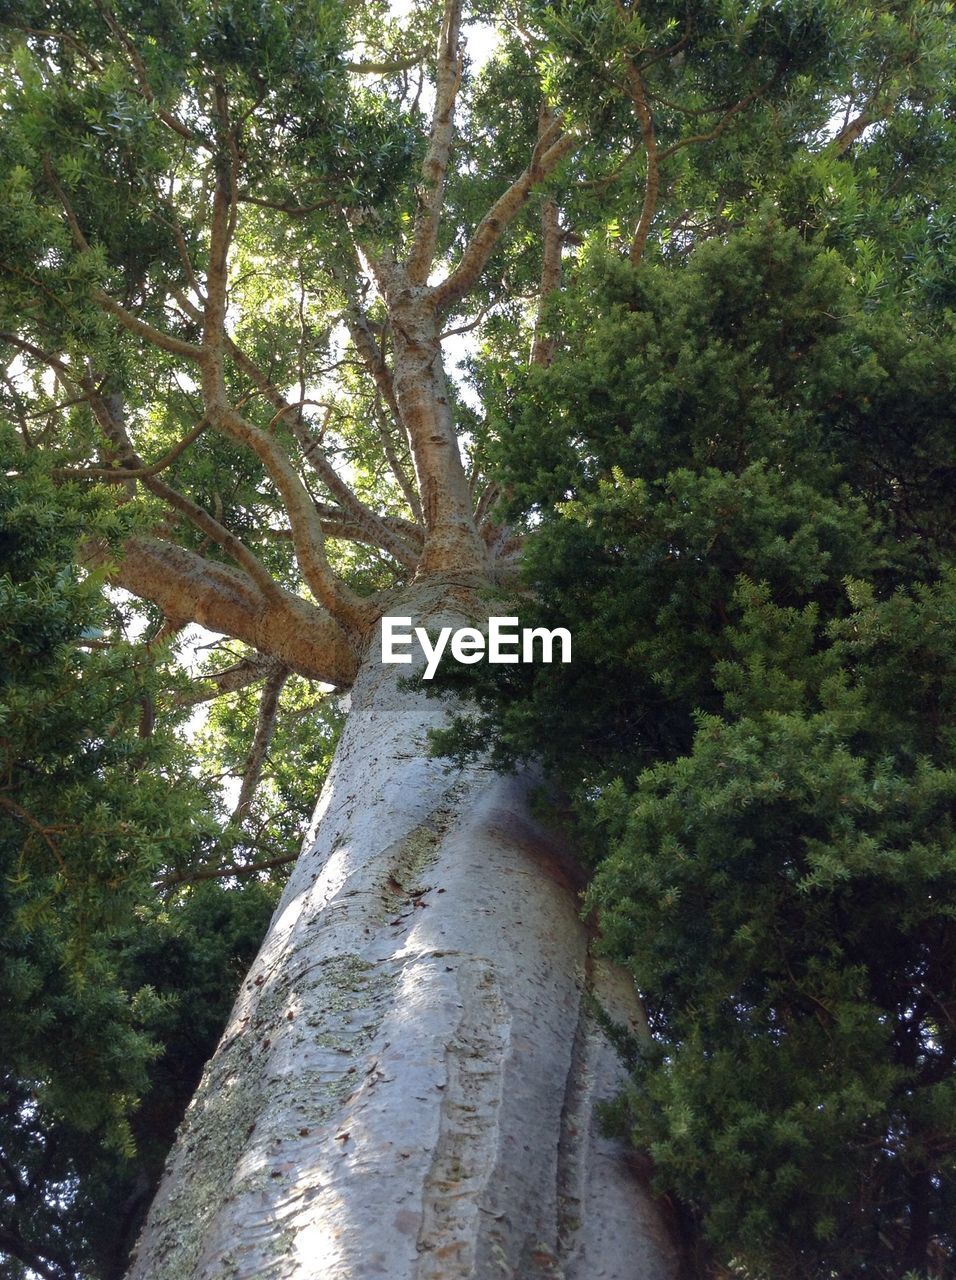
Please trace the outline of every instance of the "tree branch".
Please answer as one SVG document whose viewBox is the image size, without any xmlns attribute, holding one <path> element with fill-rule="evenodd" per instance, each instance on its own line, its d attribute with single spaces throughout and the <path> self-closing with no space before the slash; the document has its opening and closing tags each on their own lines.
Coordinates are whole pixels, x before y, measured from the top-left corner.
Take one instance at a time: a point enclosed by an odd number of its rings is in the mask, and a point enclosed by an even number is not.
<svg viewBox="0 0 956 1280">
<path fill-rule="evenodd" d="M 419 558 L 406 543 L 391 530 L 383 519 L 358 499 L 351 489 L 340 477 L 328 459 L 322 446 L 322 433 L 314 435 L 306 427 L 299 413 L 291 424 L 293 434 L 302 451 L 302 456 L 312 467 L 333 496 L 345 510 L 355 525 L 365 529 L 367 537 L 363 539 L 381 547 L 407 567 L 414 570 Z M 301 406 L 290 404 L 278 412 L 274 420 Z"/>
<path fill-rule="evenodd" d="M 549 196 L 543 203 L 541 217 L 542 249 L 542 262 L 537 311 L 530 360 L 530 364 L 545 367 L 551 363 L 555 347 L 554 338 L 545 332 L 544 314 L 547 302 L 551 295 L 560 288 L 562 268 L 561 258 L 562 248 L 562 237 L 558 205 L 554 198 Z"/>
<path fill-rule="evenodd" d="M 45 826 L 27 810 L 4 795 L 0 793 L 0 806 L 18 818 L 39 836 L 45 842 L 62 872 L 66 875 L 66 865 L 58 847 L 52 837 L 52 832 L 58 829 Z"/>
<path fill-rule="evenodd" d="M 843 156 L 871 125 L 887 117 L 892 107 L 886 100 L 881 101 L 885 88 L 887 69 L 884 63 L 871 92 L 862 105 L 862 110 L 850 121 L 849 114 L 853 104 L 848 104 L 847 111 L 843 126 L 829 144 L 831 149 L 839 156 Z"/>
<path fill-rule="evenodd" d="M 378 547 L 382 550 L 388 550 L 376 534 L 363 522 L 355 521 L 345 510 L 330 504 L 316 502 L 315 506 L 320 518 L 326 536 Z M 400 517 L 387 515 L 378 518 L 394 537 L 403 540 L 418 551 L 423 547 L 425 534 L 421 527 Z M 291 530 L 279 530 L 273 529 L 268 531 L 271 536 L 291 538 Z"/>
<path fill-rule="evenodd" d="M 480 221 L 456 268 L 446 279 L 433 290 L 433 298 L 438 311 L 446 310 L 460 300 L 474 284 L 506 229 L 524 205 L 534 188 L 547 178 L 560 162 L 573 150 L 578 140 L 575 134 L 562 134 L 560 122 L 552 116 L 548 108 L 542 107 L 538 141 L 528 166 L 518 179 L 507 189 Z"/>
<path fill-rule="evenodd" d="M 366 540 L 381 546 L 407 567 L 414 569 L 417 559 L 403 540 L 398 539 L 385 521 L 360 500 L 331 464 L 321 446 L 321 439 L 311 435 L 302 422 L 300 413 L 291 426 L 305 459 L 356 524 L 363 526 L 370 536 Z M 237 367 L 253 381 L 257 388 L 277 410 L 269 427 L 291 412 L 312 401 L 306 400 L 298 404 L 287 401 L 259 367 L 227 336 L 226 347 Z"/>
<path fill-rule="evenodd" d="M 305 580 L 320 604 L 347 625 L 361 630 L 370 618 L 369 607 L 333 574 L 325 552 L 323 531 L 312 499 L 288 455 L 276 438 L 248 421 L 227 398 L 223 366 L 224 350 L 239 350 L 226 342 L 226 316 L 229 248 L 234 224 L 235 192 L 235 155 L 220 157 L 213 203 L 203 338 L 202 386 L 205 411 L 216 428 L 251 449 L 260 459 L 284 503 L 292 531 L 296 557 Z M 229 124 L 224 89 L 217 87 L 218 109 L 225 128 Z M 280 394 L 278 407 L 285 411 L 286 403 Z"/>
<path fill-rule="evenodd" d="M 296 204 L 268 199 L 254 196 L 247 192 L 239 192 L 238 199 L 240 203 L 246 203 L 283 212 L 290 216 L 305 216 L 318 210 L 339 204 L 339 200 L 334 197 L 327 197 L 305 204 Z"/>
<path fill-rule="evenodd" d="M 438 46 L 436 95 L 428 146 L 422 167 L 422 183 L 418 193 L 418 209 L 406 269 L 408 278 L 413 284 L 421 285 L 426 282 L 434 259 L 441 214 L 443 192 L 454 135 L 454 111 L 464 65 L 460 46 L 462 0 L 446 0 Z"/>
<path fill-rule="evenodd" d="M 127 481 L 131 479 L 144 479 L 155 476 L 173 464 L 209 425 L 208 416 L 203 416 L 193 429 L 157 461 L 151 464 L 142 464 L 138 462 L 128 467 L 113 468 L 103 467 L 69 468 L 55 468 L 51 473 L 55 479 L 62 480 L 92 478 L 108 481 Z M 81 398 L 86 402 L 92 397 L 88 395 Z"/>
<path fill-rule="evenodd" d="M 23 1264 L 43 1280 L 76 1280 L 77 1273 L 68 1265 L 54 1260 L 48 1261 L 48 1253 L 42 1254 L 15 1232 L 0 1225 L 0 1246 L 19 1262 Z"/>
<path fill-rule="evenodd" d="M 243 417 L 226 399 L 221 367 L 217 365 L 210 370 L 204 380 L 204 394 L 207 410 L 214 425 L 236 440 L 250 448 L 260 459 L 283 501 L 290 524 L 296 557 L 306 582 L 318 601 L 335 617 L 361 630 L 370 618 L 368 605 L 359 599 L 346 584 L 335 578 L 325 553 L 323 530 L 313 501 L 285 451 L 275 439 Z"/>
<path fill-rule="evenodd" d="M 92 295 L 95 301 L 106 311 L 114 316 L 128 330 L 152 345 L 168 352 L 199 363 L 205 357 L 202 347 L 169 334 L 143 321 L 123 307 L 99 288 L 93 288 Z"/>
<path fill-rule="evenodd" d="M 382 397 L 396 421 L 401 424 L 401 415 L 395 393 L 391 372 L 387 364 L 383 353 L 372 331 L 366 316 L 357 303 L 352 301 L 343 314 L 351 337 Z"/>
<path fill-rule="evenodd" d="M 219 868 L 201 868 L 174 873 L 155 882 L 157 888 L 169 888 L 177 885 L 230 877 L 240 877 L 294 863 L 300 855 L 296 852 L 278 856 L 255 863 L 235 864 Z"/>
<path fill-rule="evenodd" d="M 92 297 L 102 308 L 119 320 L 125 328 L 159 348 L 195 361 L 201 360 L 204 353 L 201 347 L 168 334 L 139 319 L 97 286 L 91 290 Z M 82 253 L 88 252 L 90 247 L 68 198 L 58 179 L 49 156 L 45 155 L 43 160 L 44 174 L 61 204 L 76 247 Z"/>
<path fill-rule="evenodd" d="M 423 517 L 418 493 L 412 480 L 406 471 L 396 451 L 380 400 L 376 400 L 373 410 L 375 422 L 386 460 L 415 520 L 420 525 Z M 409 523 L 409 528 L 416 529 L 416 525 Z"/>
<path fill-rule="evenodd" d="M 248 814 L 274 734 L 277 720 L 280 695 L 290 673 L 287 669 L 280 667 L 268 677 L 262 691 L 254 736 L 244 766 L 241 786 L 236 806 L 230 818 L 230 824 L 241 827 Z"/>
<path fill-rule="evenodd" d="M 161 225 L 165 226 L 173 235 L 177 245 L 177 250 L 188 282 L 198 298 L 203 299 L 203 292 L 200 286 L 190 254 L 189 249 L 183 229 L 176 216 L 174 209 L 170 209 L 170 218 L 165 217 L 157 211 L 153 215 Z M 156 192 L 158 205 L 162 203 L 161 196 Z"/>
<path fill-rule="evenodd" d="M 20 32 L 24 35 L 38 39 L 57 41 L 74 50 L 89 66 L 97 75 L 102 75 L 104 70 L 103 66 L 95 57 L 90 50 L 73 35 L 50 29 L 37 28 L 15 24 L 9 24 L 9 29 Z"/>
<path fill-rule="evenodd" d="M 185 125 L 169 112 L 158 106 L 155 96 L 149 82 L 147 71 L 142 58 L 128 34 L 123 30 L 109 8 L 100 0 L 96 0 L 96 6 L 108 27 L 123 49 L 129 61 L 140 94 L 144 100 L 155 108 L 158 117 L 165 125 L 187 141 L 204 146 L 208 146 L 206 140 Z"/>
<path fill-rule="evenodd" d="M 421 64 L 426 52 L 425 48 L 403 58 L 386 61 L 363 61 L 344 64 L 344 69 L 349 73 L 362 75 L 367 74 L 373 74 L 386 75 L 409 70 Z"/>
<path fill-rule="evenodd" d="M 477 525 L 481 526 L 501 494 L 500 486 L 492 480 L 483 489 L 475 507 L 474 518 Z"/>
<path fill-rule="evenodd" d="M 203 347 L 208 362 L 221 353 L 225 337 L 228 277 L 228 256 L 231 245 L 234 177 L 231 157 L 218 156 L 211 220 L 205 303 L 203 311 Z M 225 110 L 223 90 L 217 86 L 217 96 L 222 114 Z"/>
<path fill-rule="evenodd" d="M 201 676 L 193 682 L 195 687 L 188 692 L 178 695 L 175 700 L 177 706 L 193 706 L 242 689 L 269 677 L 286 668 L 279 660 L 269 655 L 257 653 L 219 672 Z"/>
<path fill-rule="evenodd" d="M 843 156 L 856 141 L 860 138 L 867 128 L 882 117 L 877 113 L 873 113 L 867 109 L 843 127 L 832 140 L 830 146 L 837 155 Z"/>
<path fill-rule="evenodd" d="M 626 69 L 628 88 L 639 121 L 647 162 L 647 169 L 642 210 L 632 238 L 629 255 L 632 266 L 638 266 L 642 259 L 650 229 L 657 206 L 660 183 L 660 168 L 657 141 L 651 111 L 649 107 L 643 78 L 632 60 L 627 58 Z"/>
<path fill-rule="evenodd" d="M 61 379 L 70 386 L 79 390 L 80 386 L 79 380 L 75 371 L 63 361 L 51 353 L 45 351 L 35 344 L 11 332 L 3 331 L 0 335 L 0 341 L 7 342 L 44 363 L 60 375 Z"/>
<path fill-rule="evenodd" d="M 240 570 L 208 560 L 184 548 L 158 538 L 134 537 L 124 542 L 119 563 L 113 563 L 113 551 L 92 543 L 83 548 L 83 560 L 90 565 L 108 564 L 110 582 L 158 605 L 170 619 L 195 622 L 211 630 L 234 638 L 275 659 L 302 676 L 349 688 L 358 668 L 357 648 L 343 627 L 325 611 L 281 588 L 281 605 L 267 600 L 248 576 Z"/>
<path fill-rule="evenodd" d="M 733 118 L 759 98 L 766 92 L 778 77 L 782 68 L 778 68 L 774 76 L 728 109 L 713 130 L 707 133 L 698 134 L 681 140 L 659 152 L 657 158 L 659 163 L 688 146 L 697 145 L 713 141 L 720 137 Z"/>
<path fill-rule="evenodd" d="M 193 501 L 149 474 L 131 445 L 118 395 L 103 396 L 85 379 L 93 415 L 122 460 L 131 464 L 130 469 L 120 468 L 117 473 L 121 480 L 128 480 L 134 473 L 145 488 L 188 519 L 198 529 L 222 548 L 245 571 L 267 599 L 275 603 L 281 603 L 282 592 L 272 576 L 248 547 L 239 538 Z"/>
</svg>

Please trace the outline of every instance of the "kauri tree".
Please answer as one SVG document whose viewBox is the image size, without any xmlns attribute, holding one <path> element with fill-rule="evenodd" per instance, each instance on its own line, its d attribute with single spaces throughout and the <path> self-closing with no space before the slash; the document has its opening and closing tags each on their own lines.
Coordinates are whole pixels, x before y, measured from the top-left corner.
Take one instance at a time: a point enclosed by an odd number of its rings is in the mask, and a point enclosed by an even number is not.
<svg viewBox="0 0 956 1280">
<path fill-rule="evenodd" d="M 502 432 L 526 377 L 533 387 L 576 330 L 561 331 L 560 291 L 608 250 L 637 283 L 652 260 L 680 275 L 707 241 L 725 237 L 769 201 L 810 225 L 873 193 L 865 157 L 900 120 L 904 144 L 918 152 L 945 115 L 948 6 L 916 0 L 857 9 L 838 0 L 765 3 L 412 4 L 399 20 L 382 4 L 289 0 L 4 3 L 0 337 L 5 358 L 4 412 L 18 442 L 12 473 L 39 466 L 51 483 L 91 490 L 114 516 L 92 522 L 75 546 L 80 570 L 144 600 L 160 636 L 197 622 L 245 647 L 218 687 L 262 686 L 259 717 L 233 825 L 242 827 L 290 678 L 350 691 L 350 711 L 306 841 L 181 1130 L 127 1273 L 133 1278 L 266 1277 L 667 1276 L 679 1265 L 679 1211 L 651 1197 L 626 1147 L 604 1133 L 595 1104 L 620 1088 L 621 1062 L 601 1026 L 609 1019 L 640 1035 L 645 1023 L 630 977 L 596 955 L 578 909 L 576 864 L 527 812 L 527 777 L 500 777 L 485 758 L 452 772 L 429 752 L 428 733 L 446 722 L 444 705 L 402 685 L 378 653 L 379 618 L 398 613 L 426 626 L 485 620 L 518 585 L 525 540 L 506 508 L 522 496 L 501 458 Z M 470 333 L 472 359 L 450 379 L 442 351 Z M 561 439 L 541 465 L 558 477 L 568 466 Z M 313 713 L 318 755 L 324 755 L 330 718 Z M 753 483 L 773 491 L 770 465 Z M 692 485 L 682 502 L 711 502 Z"/>
</svg>

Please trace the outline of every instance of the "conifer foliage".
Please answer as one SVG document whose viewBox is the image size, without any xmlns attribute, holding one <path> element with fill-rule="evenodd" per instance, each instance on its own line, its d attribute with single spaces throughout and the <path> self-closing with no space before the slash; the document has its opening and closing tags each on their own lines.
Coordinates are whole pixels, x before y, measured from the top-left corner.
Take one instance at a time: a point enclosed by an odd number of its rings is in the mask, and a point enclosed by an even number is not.
<svg viewBox="0 0 956 1280">
<path fill-rule="evenodd" d="M 572 628 L 575 664 L 478 690 L 503 757 L 546 751 L 571 788 L 598 867 L 586 902 L 600 911 L 606 950 L 630 965 L 646 1003 L 652 1039 L 631 1046 L 635 1082 L 608 1119 L 651 1154 L 656 1182 L 695 1226 L 694 1275 L 718 1266 L 762 1277 L 945 1275 L 953 1257 L 956 937 L 956 578 L 953 565 L 954 345 L 948 316 L 931 309 L 916 318 L 899 298 L 870 308 L 838 253 L 810 243 L 772 214 L 731 238 L 702 245 L 685 264 L 628 268 L 598 260 L 584 295 L 564 305 L 568 347 L 512 401 L 518 414 L 501 436 L 515 502 L 538 513 L 525 557 L 542 621 Z M 444 746 L 464 750 L 477 725 L 466 721 Z"/>
<path fill-rule="evenodd" d="M 188 895 L 157 887 L 163 874 L 218 854 L 223 842 L 215 798 L 167 714 L 155 727 L 152 712 L 171 692 L 162 646 L 125 640 L 123 609 L 103 598 L 101 581 L 77 571 L 73 556 L 80 535 L 116 533 L 110 514 L 94 497 L 52 487 L 43 467 L 0 479 L 0 1020 L 3 1050 L 0 1077 L 0 1274 L 68 1280 L 80 1275 L 121 1275 L 131 1231 L 140 1218 L 179 1117 L 226 1015 L 235 986 L 267 920 L 274 894 L 258 882 L 226 891 L 216 883 L 199 884 Z"/>
</svg>

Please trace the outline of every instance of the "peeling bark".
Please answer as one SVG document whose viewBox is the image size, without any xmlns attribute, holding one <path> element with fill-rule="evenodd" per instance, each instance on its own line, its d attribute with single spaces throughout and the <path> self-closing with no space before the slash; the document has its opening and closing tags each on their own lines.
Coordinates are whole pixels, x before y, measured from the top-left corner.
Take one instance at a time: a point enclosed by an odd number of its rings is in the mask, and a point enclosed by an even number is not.
<svg viewBox="0 0 956 1280">
<path fill-rule="evenodd" d="M 591 938 L 581 920 L 573 865 L 526 809 L 527 780 L 502 779 L 479 765 L 457 773 L 426 754 L 426 731 L 443 720 L 442 704 L 398 685 L 409 669 L 381 666 L 376 642 L 356 681 L 349 720 L 303 850 L 223 1037 L 188 1113 L 129 1272 L 129 1280 L 344 1280 L 380 1276 L 395 1280 L 535 1280 L 671 1280 L 676 1264 L 660 1215 L 624 1151 L 598 1130 L 593 1107 L 622 1083 L 622 1066 L 588 1011 L 591 992 L 617 1020 L 640 1026 L 640 1006 L 626 977 L 591 957 Z M 400 606 L 426 625 L 461 624 L 463 614 L 420 588 Z"/>
</svg>

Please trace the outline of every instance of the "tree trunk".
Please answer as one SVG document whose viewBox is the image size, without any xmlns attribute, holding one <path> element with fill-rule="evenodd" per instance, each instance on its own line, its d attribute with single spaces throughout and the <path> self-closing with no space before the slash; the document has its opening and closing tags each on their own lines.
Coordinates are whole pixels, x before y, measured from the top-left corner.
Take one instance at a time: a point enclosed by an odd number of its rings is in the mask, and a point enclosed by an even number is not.
<svg viewBox="0 0 956 1280">
<path fill-rule="evenodd" d="M 381 665 L 377 638 L 353 688 L 351 713 L 305 845 L 225 1032 L 187 1114 L 132 1263 L 128 1280 L 353 1280 L 368 1276 L 398 1280 L 533 1280 L 664 1280 L 675 1273 L 675 1259 L 657 1207 L 638 1179 L 626 1152 L 599 1132 L 594 1103 L 613 1094 L 623 1071 L 588 1007 L 590 992 L 619 1021 L 639 1026 L 640 1008 L 626 976 L 591 956 L 569 862 L 526 809 L 527 781 L 499 778 L 482 766 L 456 771 L 428 755 L 426 732 L 444 718 L 443 703 L 399 686 L 411 667 Z M 419 600 L 393 608 L 437 624 L 462 620 Z"/>
</svg>

